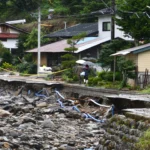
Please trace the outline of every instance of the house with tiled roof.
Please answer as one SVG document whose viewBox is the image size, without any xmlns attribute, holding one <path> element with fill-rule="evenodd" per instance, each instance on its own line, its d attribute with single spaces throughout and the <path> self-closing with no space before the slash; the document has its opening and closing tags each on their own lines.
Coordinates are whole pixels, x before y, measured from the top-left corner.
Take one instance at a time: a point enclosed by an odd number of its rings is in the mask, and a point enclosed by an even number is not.
<svg viewBox="0 0 150 150">
<path fill-rule="evenodd" d="M 120 56 L 124 57 L 129 60 L 132 60 L 135 64 L 137 67 L 137 76 L 138 76 L 137 80 L 137 84 L 141 84 L 143 86 L 145 84 L 149 84 L 150 82 L 150 77 L 149 73 L 150 69 L 150 43 L 142 45 L 127 49 L 120 51 L 117 52 L 111 55 L 111 56 L 115 57 L 119 57 Z"/>
<path fill-rule="evenodd" d="M 7 23 L 0 23 L 0 40 L 4 47 L 9 49 L 11 51 L 15 50 L 16 48 L 17 50 L 17 46 L 18 38 L 20 33 L 26 33 L 24 34 L 28 33 L 24 30 L 16 27 Z"/>
<path fill-rule="evenodd" d="M 97 22 L 95 23 L 87 23 L 77 24 L 73 26 L 69 27 L 65 29 L 60 30 L 46 35 L 45 37 L 48 38 L 70 38 L 79 34 L 83 32 L 85 32 L 87 37 L 97 37 L 98 35 L 98 24 Z"/>
<path fill-rule="evenodd" d="M 75 46 L 79 49 L 75 52 L 79 59 L 80 59 L 90 54 L 90 56 L 95 58 L 99 58 L 99 52 L 102 44 L 111 40 L 111 18 L 113 13 L 111 8 L 107 8 L 98 11 L 92 12 L 91 15 L 96 14 L 98 17 L 98 22 L 94 23 L 84 23 L 75 25 L 58 31 L 45 35 L 45 38 L 55 38 L 62 39 L 62 41 L 60 41 L 46 45 L 41 47 L 41 65 L 45 64 L 43 65 L 51 66 L 56 63 L 51 63 L 54 62 L 60 62 L 61 60 L 61 54 L 62 56 L 64 52 L 65 54 L 64 48 L 66 48 L 70 45 L 67 45 L 67 39 L 79 34 L 80 33 L 84 32 L 86 33 L 86 37 L 78 43 Z M 119 30 L 117 25 L 115 25 L 115 38 L 121 38 L 125 40 L 134 40 L 131 38 L 126 36 L 123 31 Z M 30 52 L 34 54 L 35 58 L 36 61 L 37 59 L 37 52 L 38 52 L 37 48 L 27 51 Z M 82 44 L 79 43 L 82 42 Z M 53 60 L 55 59 L 56 61 Z"/>
</svg>

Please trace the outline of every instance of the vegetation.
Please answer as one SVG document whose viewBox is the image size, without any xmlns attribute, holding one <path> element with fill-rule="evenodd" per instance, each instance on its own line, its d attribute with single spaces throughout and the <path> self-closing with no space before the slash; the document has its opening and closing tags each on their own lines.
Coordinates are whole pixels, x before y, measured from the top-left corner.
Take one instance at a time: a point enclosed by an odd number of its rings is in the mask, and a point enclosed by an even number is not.
<svg viewBox="0 0 150 150">
<path fill-rule="evenodd" d="M 112 40 L 111 42 L 103 44 L 100 50 L 100 54 L 98 62 L 101 63 L 102 67 L 104 68 L 108 67 L 106 68 L 111 68 L 111 69 L 113 68 L 113 64 L 114 58 L 112 57 L 110 57 L 110 55 L 118 51 L 132 47 L 133 47 L 133 43 L 120 39 L 114 39 L 116 40 Z"/>
<path fill-rule="evenodd" d="M 121 25 L 121 30 L 123 30 L 127 35 L 128 37 L 129 35 L 133 38 L 137 40 L 136 44 L 139 44 L 137 43 L 141 40 L 147 41 L 145 40 L 150 40 L 150 20 L 147 14 L 150 14 L 150 9 L 145 6 L 148 6 L 149 4 L 149 0 L 137 0 L 139 1 L 133 0 L 125 0 L 127 1 L 122 0 L 118 0 L 116 1 L 117 7 L 117 13 L 119 16 L 119 18 L 116 18 L 116 22 L 120 27 Z"/>
<path fill-rule="evenodd" d="M 71 46 L 67 48 L 65 48 L 66 53 L 67 52 L 69 52 L 61 57 L 62 59 L 62 68 L 67 68 L 68 70 L 64 72 L 62 76 L 65 81 L 70 82 L 77 81 L 78 78 L 76 74 L 75 76 L 74 69 L 76 62 L 77 59 L 74 53 L 77 49 L 76 47 L 75 47 L 78 41 L 82 39 L 86 36 L 86 33 L 82 33 L 76 36 L 73 36 L 73 37 L 67 40 L 67 43 Z"/>
<path fill-rule="evenodd" d="M 135 77 L 135 65 L 133 61 L 125 59 L 124 57 L 119 57 L 118 64 L 119 71 L 121 72 L 123 77 L 122 76 L 122 81 L 120 89 L 121 88 L 128 86 L 127 85 L 127 79 L 129 78 L 134 79 Z"/>
<path fill-rule="evenodd" d="M 146 150 L 150 149 L 150 129 L 148 130 L 144 133 L 144 134 L 139 140 L 136 144 L 135 149 L 136 150 Z"/>
<path fill-rule="evenodd" d="M 116 77 L 115 75 L 116 79 L 116 82 L 114 83 L 112 83 L 113 79 L 113 72 L 101 71 L 103 72 L 100 72 L 96 75 L 98 76 L 93 76 L 89 77 L 88 85 L 92 86 L 96 86 L 108 88 L 119 88 L 120 86 L 120 85 L 122 78 L 122 74 L 120 72 L 116 72 Z"/>
</svg>

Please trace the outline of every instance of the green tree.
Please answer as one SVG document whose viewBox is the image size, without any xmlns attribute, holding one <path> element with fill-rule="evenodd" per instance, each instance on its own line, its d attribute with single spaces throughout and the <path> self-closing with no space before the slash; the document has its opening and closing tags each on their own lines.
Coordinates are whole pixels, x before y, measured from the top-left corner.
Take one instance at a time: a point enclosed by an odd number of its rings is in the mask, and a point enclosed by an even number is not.
<svg viewBox="0 0 150 150">
<path fill-rule="evenodd" d="M 24 42 L 25 42 L 28 36 L 28 34 L 20 34 L 18 38 L 18 43 L 17 44 L 18 50 L 17 48 L 16 53 L 17 57 L 22 58 L 24 56 L 24 52 L 26 49 L 24 46 Z"/>
<path fill-rule="evenodd" d="M 79 34 L 75 36 L 74 36 L 71 38 L 67 40 L 67 43 L 71 46 L 69 48 L 65 48 L 65 51 L 73 53 L 78 49 L 74 46 L 81 40 L 82 38 L 83 40 L 86 35 L 86 33 L 82 33 L 80 34 Z"/>
<path fill-rule="evenodd" d="M 134 79 L 135 77 L 135 64 L 132 60 L 128 60 L 123 57 L 119 57 L 117 65 L 120 72 L 122 72 L 123 78 L 121 85 L 121 88 L 125 87 L 126 85 L 127 87 L 127 79 L 130 78 Z"/>
<path fill-rule="evenodd" d="M 7 51 L 7 50 L 0 41 L 0 57 L 2 57 L 3 53 Z"/>
<path fill-rule="evenodd" d="M 110 68 L 113 68 L 113 64 L 114 58 L 112 57 L 110 57 L 110 55 L 118 51 L 128 48 L 133 46 L 133 43 L 120 39 L 114 39 L 116 40 L 112 40 L 111 42 L 103 44 L 100 50 L 100 54 L 98 62 L 102 64 L 100 65 L 104 68 L 106 67 Z"/>
<path fill-rule="evenodd" d="M 129 0 L 118 0 L 116 1 L 117 7 L 117 14 L 119 17 L 120 18 L 116 18 L 116 22 L 121 28 L 127 35 L 131 35 L 137 42 L 136 43 L 141 40 L 145 40 L 150 39 L 150 18 L 146 15 L 149 14 L 150 14 L 150 9 L 145 6 L 150 5 L 149 0 Z"/>
<path fill-rule="evenodd" d="M 27 49 L 30 50 L 28 49 L 32 49 L 36 47 L 37 47 L 38 43 L 38 37 L 37 39 L 38 35 L 38 31 L 35 27 L 35 29 L 33 29 L 29 35 L 27 37 L 22 46 L 27 50 Z M 43 38 L 44 34 L 41 30 L 41 45 L 43 45 L 49 41 L 49 39 L 47 38 Z"/>
<path fill-rule="evenodd" d="M 88 14 L 94 11 L 97 11 L 106 7 L 106 5 L 104 4 L 108 4 L 108 6 L 110 6 L 109 4 L 110 0 L 105 0 L 105 3 L 103 2 L 99 0 L 70 0 L 72 1 L 68 0 L 55 0 L 53 4 L 54 8 L 55 8 L 55 12 L 56 14 L 67 15 L 75 15 L 75 18 L 78 18 L 79 20 L 91 22 L 92 21 L 96 19 L 92 16 L 92 17 Z M 89 15 L 84 15 L 87 14 Z"/>
</svg>

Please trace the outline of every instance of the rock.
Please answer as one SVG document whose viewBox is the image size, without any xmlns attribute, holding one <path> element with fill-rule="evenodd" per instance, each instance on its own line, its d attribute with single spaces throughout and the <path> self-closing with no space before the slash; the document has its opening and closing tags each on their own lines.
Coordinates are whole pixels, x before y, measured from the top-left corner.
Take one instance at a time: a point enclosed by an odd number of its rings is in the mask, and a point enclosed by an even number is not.
<svg viewBox="0 0 150 150">
<path fill-rule="evenodd" d="M 32 118 L 25 116 L 23 119 L 22 124 L 25 123 L 31 122 L 35 124 L 36 124 L 36 121 Z"/>
<path fill-rule="evenodd" d="M 73 111 L 69 111 L 69 112 L 65 114 L 67 118 L 80 119 L 81 118 L 81 114 L 77 112 Z"/>
<path fill-rule="evenodd" d="M 49 119 L 45 120 L 44 120 L 42 124 L 42 127 L 45 128 L 49 128 L 53 129 L 55 126 L 55 124 Z"/>
<path fill-rule="evenodd" d="M 68 145 L 71 146 L 75 146 L 76 142 L 74 141 L 69 141 Z"/>
<path fill-rule="evenodd" d="M 40 108 L 45 107 L 49 106 L 48 105 L 46 102 L 42 102 L 36 105 L 36 106 Z"/>
<path fill-rule="evenodd" d="M 2 109 L 0 109 L 0 117 L 7 117 L 11 115 L 10 112 L 6 111 Z"/>
</svg>

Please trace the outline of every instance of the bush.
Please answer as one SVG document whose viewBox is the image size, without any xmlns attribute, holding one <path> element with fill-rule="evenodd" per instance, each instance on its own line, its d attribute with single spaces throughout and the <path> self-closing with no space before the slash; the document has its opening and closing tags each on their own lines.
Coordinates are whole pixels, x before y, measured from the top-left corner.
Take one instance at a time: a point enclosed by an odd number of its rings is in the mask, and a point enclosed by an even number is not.
<svg viewBox="0 0 150 150">
<path fill-rule="evenodd" d="M 17 70 L 21 73 L 32 74 L 36 74 L 37 72 L 37 65 L 33 63 L 22 63 L 18 65 L 17 66 Z"/>
<path fill-rule="evenodd" d="M 113 72 L 109 71 L 110 72 L 103 71 L 99 73 L 98 72 L 98 77 L 102 80 L 108 81 L 112 82 L 113 80 Z M 122 80 L 122 76 L 121 72 L 116 72 L 115 75 L 115 80 L 117 81 L 121 81 Z"/>
<path fill-rule="evenodd" d="M 6 62 L 5 61 L 2 65 L 2 68 L 10 70 L 14 70 L 15 68 L 13 65 Z"/>
<path fill-rule="evenodd" d="M 8 51 L 4 51 L 2 55 L 2 60 L 1 64 L 5 63 L 3 62 L 12 63 L 12 57 L 11 53 L 7 50 Z"/>
<path fill-rule="evenodd" d="M 139 140 L 136 144 L 135 146 L 135 150 L 149 150 L 150 148 L 150 130 L 149 128 Z"/>
<path fill-rule="evenodd" d="M 92 86 L 96 86 L 98 84 L 99 78 L 97 77 L 90 77 L 88 80 L 88 85 Z"/>
</svg>

